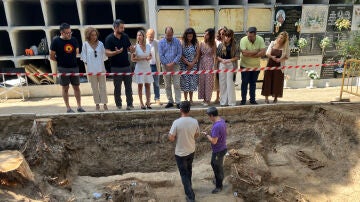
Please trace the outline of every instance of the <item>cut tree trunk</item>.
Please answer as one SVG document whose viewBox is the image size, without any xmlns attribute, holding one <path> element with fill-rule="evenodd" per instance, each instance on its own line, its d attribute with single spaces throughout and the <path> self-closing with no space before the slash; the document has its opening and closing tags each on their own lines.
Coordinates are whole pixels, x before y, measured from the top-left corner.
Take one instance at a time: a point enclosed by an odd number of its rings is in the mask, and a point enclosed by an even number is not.
<svg viewBox="0 0 360 202">
<path fill-rule="evenodd" d="M 21 152 L 14 150 L 5 150 L 0 152 L 0 184 L 5 186 L 12 185 L 20 184 L 23 185 L 27 182 L 30 181 L 34 181 L 34 175 L 31 170 L 26 160 L 22 154 Z"/>
</svg>

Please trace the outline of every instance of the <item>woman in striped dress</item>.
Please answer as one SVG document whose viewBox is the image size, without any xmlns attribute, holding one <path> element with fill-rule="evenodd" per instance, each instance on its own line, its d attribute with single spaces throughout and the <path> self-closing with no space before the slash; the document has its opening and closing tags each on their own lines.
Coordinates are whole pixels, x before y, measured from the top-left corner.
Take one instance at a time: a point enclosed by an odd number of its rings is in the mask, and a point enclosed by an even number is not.
<svg viewBox="0 0 360 202">
<path fill-rule="evenodd" d="M 205 70 L 210 70 L 214 69 L 215 60 L 216 56 L 215 29 L 210 28 L 205 31 L 204 38 L 204 42 L 201 42 L 200 45 L 199 69 L 200 71 Z M 198 97 L 199 99 L 203 99 L 203 105 L 207 107 L 210 103 L 212 95 L 212 93 L 214 85 L 214 74 L 200 74 L 199 77 L 199 90 Z"/>
</svg>

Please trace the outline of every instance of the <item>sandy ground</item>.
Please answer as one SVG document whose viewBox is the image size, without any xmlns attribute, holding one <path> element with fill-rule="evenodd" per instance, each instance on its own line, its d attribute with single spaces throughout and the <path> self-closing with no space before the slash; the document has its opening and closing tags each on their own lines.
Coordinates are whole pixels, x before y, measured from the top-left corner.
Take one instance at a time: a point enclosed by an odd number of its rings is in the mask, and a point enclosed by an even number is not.
<svg viewBox="0 0 360 202">
<path fill-rule="evenodd" d="M 26 113 L 47 114 L 65 113 L 66 109 L 62 97 L 50 97 L 48 98 L 30 98 L 23 101 L 19 99 L 15 99 L 1 100 L 0 105 L 0 114 Z M 336 99 L 340 94 L 340 87 L 328 87 L 330 88 L 300 89 L 284 89 L 284 97 L 279 99 L 278 104 L 287 103 L 327 103 Z M 82 107 L 88 112 L 95 112 L 95 105 L 92 96 L 82 96 Z M 118 110 L 115 105 L 113 94 L 108 96 L 109 101 L 108 106 L 110 111 Z M 342 98 L 350 98 L 350 102 L 360 102 L 360 97 L 344 93 Z M 264 96 L 261 95 L 261 89 L 257 89 L 256 94 L 257 100 L 259 104 L 264 104 Z M 202 101 L 197 99 L 198 95 L 195 91 L 194 96 L 194 107 L 202 107 Z M 138 95 L 133 95 L 135 110 L 141 110 L 140 107 Z M 75 99 L 72 95 L 70 98 L 70 104 L 75 111 L 76 108 L 76 103 Z M 161 89 L 162 93 L 160 98 L 162 102 L 166 104 L 167 99 L 163 89 Z M 239 101 L 241 98 L 241 90 L 236 90 L 237 103 L 239 106 Z M 153 104 L 153 109 L 164 109 L 165 104 L 161 106 Z M 126 100 L 125 96 L 121 96 L 124 102 Z M 213 93 L 213 101 L 215 98 L 215 93 Z"/>
</svg>

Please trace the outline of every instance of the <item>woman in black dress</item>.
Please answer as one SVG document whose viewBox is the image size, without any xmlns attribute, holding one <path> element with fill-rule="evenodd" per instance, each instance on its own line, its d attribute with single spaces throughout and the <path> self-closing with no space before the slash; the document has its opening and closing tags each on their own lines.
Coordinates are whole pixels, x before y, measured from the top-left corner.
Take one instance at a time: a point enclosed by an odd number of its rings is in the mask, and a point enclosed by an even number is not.
<svg viewBox="0 0 360 202">
<path fill-rule="evenodd" d="M 285 61 L 289 58 L 290 54 L 289 47 L 289 40 L 288 33 L 284 31 L 279 34 L 275 41 L 272 41 L 267 50 L 266 55 L 269 59 L 266 67 L 274 67 L 283 66 Z M 273 103 L 277 103 L 277 98 L 282 97 L 283 93 L 284 74 L 282 70 L 266 70 L 264 76 L 263 84 L 261 93 L 265 98 L 265 103 L 269 104 L 268 97 L 273 95 L 274 99 Z"/>
</svg>

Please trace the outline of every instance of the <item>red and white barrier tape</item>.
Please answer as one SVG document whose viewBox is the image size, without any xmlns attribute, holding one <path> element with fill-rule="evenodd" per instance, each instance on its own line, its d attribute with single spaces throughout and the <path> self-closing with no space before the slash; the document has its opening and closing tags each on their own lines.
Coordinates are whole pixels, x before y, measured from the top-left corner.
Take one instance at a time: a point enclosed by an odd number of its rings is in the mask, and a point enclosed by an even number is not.
<svg viewBox="0 0 360 202">
<path fill-rule="evenodd" d="M 98 75 L 115 76 L 119 76 L 132 75 L 130 76 L 139 75 L 181 75 L 198 74 L 196 75 L 203 74 L 225 73 L 228 72 L 242 72 L 253 71 L 272 70 L 276 70 L 283 69 L 281 70 L 290 69 L 295 69 L 313 67 L 332 66 L 341 64 L 339 63 L 331 63 L 329 64 L 316 64 L 302 65 L 288 66 L 268 67 L 246 68 L 235 69 L 213 70 L 207 70 L 187 71 L 165 72 L 142 72 L 136 73 L 132 72 L 128 73 L 91 73 L 93 72 L 85 73 L 0 73 L 0 74 L 9 75 L 18 75 L 25 76 L 23 75 L 30 76 L 28 75 L 41 76 L 77 76 Z"/>
</svg>

